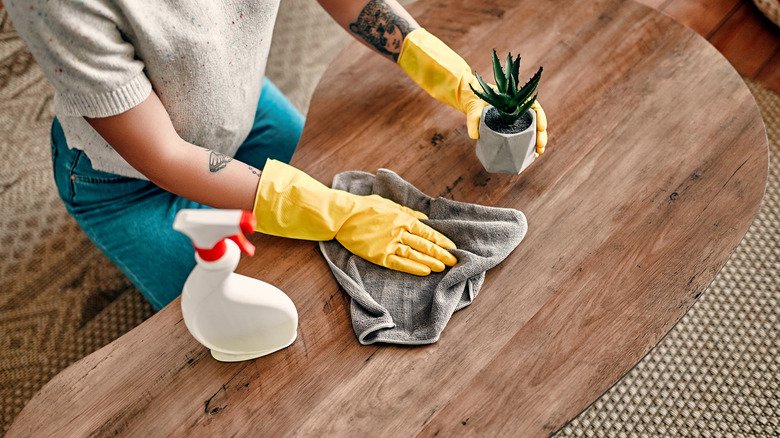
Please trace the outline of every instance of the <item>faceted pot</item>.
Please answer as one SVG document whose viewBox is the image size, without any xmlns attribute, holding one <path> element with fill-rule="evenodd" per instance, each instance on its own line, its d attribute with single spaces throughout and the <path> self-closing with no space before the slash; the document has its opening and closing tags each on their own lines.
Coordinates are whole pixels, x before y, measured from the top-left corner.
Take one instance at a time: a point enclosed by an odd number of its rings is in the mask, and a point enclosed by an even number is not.
<svg viewBox="0 0 780 438">
<path fill-rule="evenodd" d="M 479 127 L 479 138 L 476 143 L 476 154 L 486 171 L 491 173 L 518 174 L 534 161 L 536 148 L 536 111 L 530 109 L 528 113 L 532 119 L 530 126 L 518 133 L 507 134 L 495 131 L 486 124 L 486 114 L 493 107 L 489 105 L 483 109 Z"/>
</svg>

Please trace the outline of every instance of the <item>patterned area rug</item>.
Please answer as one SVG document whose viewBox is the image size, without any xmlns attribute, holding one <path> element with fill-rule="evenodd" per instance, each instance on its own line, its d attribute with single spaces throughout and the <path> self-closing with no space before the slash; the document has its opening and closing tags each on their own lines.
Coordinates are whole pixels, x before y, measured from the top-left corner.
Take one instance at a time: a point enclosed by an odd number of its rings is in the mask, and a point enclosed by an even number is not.
<svg viewBox="0 0 780 438">
<path fill-rule="evenodd" d="M 153 313 L 152 308 L 116 267 L 95 248 L 68 214 L 58 197 L 51 174 L 48 131 L 52 116 L 52 89 L 15 33 L 4 11 L 0 10 L 0 157 L 0 245 L 4 251 L 0 264 L 0 436 L 4 433 L 32 395 L 63 368 L 129 331 Z M 777 436 L 780 431 L 779 345 L 780 247 L 780 96 L 749 82 L 764 117 L 772 150 L 769 183 L 762 207 L 746 237 L 705 294 L 655 349 L 607 393 L 559 432 L 556 436 Z M 304 114 L 312 92 L 330 60 L 351 39 L 311 0 L 284 0 L 280 9 L 267 74 Z"/>
<path fill-rule="evenodd" d="M 52 88 L 11 26 L 5 11 L 0 11 L 0 157 L 0 244 L 4 250 L 0 262 L 0 407 L 0 433 L 4 434 L 11 422 L 38 389 L 65 367 L 128 331 L 152 314 L 152 309 L 124 276 L 87 238 L 66 211 L 56 192 L 52 176 L 48 132 L 52 117 Z"/>
</svg>

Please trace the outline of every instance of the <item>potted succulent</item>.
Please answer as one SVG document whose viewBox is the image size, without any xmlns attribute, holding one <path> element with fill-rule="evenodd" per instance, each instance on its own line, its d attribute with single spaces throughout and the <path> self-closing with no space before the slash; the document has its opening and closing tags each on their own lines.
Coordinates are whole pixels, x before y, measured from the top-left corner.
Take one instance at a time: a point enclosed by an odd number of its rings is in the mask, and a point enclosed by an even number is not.
<svg viewBox="0 0 780 438">
<path fill-rule="evenodd" d="M 478 90 L 471 86 L 472 91 L 488 104 L 483 110 L 479 128 L 479 138 L 476 144 L 476 154 L 487 171 L 493 173 L 518 174 L 534 161 L 536 149 L 536 112 L 530 109 L 536 99 L 535 92 L 542 73 L 542 66 L 526 84 L 520 87 L 518 82 L 520 55 L 513 60 L 510 52 L 503 67 L 493 48 L 493 71 L 496 83 L 495 87 L 488 85 L 475 70 L 475 76 L 482 90 Z"/>
</svg>

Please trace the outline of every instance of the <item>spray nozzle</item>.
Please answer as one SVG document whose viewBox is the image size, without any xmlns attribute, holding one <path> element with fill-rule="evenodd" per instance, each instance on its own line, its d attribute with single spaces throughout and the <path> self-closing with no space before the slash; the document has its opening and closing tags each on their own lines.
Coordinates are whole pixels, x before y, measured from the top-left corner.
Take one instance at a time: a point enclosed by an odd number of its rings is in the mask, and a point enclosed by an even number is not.
<svg viewBox="0 0 780 438">
<path fill-rule="evenodd" d="M 182 209 L 177 214 L 172 227 L 188 236 L 201 259 L 208 262 L 217 260 L 223 256 L 228 249 L 224 239 L 229 239 L 235 242 L 242 251 L 250 256 L 254 255 L 255 248 L 243 234 L 254 232 L 257 223 L 256 218 L 252 212 L 236 210 L 200 209 Z"/>
</svg>

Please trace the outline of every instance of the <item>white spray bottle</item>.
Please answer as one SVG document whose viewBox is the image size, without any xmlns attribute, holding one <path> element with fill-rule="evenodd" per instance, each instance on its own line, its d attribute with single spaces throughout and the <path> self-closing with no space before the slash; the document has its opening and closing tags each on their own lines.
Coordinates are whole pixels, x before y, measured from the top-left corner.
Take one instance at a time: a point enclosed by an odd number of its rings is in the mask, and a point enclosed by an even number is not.
<svg viewBox="0 0 780 438">
<path fill-rule="evenodd" d="M 252 233 L 256 225 L 256 218 L 252 213 L 239 210 L 193 209 L 182 209 L 175 217 L 173 228 L 185 234 L 191 239 L 196 251 L 196 266 L 185 282 L 181 299 L 181 305 L 185 325 L 196 340 L 211 350 L 212 355 L 217 361 L 230 362 L 248 360 L 269 354 L 291 345 L 297 337 L 298 314 L 295 305 L 285 293 L 268 283 L 235 273 L 242 251 L 252 256 L 255 249 L 242 233 Z"/>
</svg>

